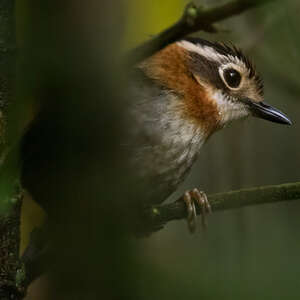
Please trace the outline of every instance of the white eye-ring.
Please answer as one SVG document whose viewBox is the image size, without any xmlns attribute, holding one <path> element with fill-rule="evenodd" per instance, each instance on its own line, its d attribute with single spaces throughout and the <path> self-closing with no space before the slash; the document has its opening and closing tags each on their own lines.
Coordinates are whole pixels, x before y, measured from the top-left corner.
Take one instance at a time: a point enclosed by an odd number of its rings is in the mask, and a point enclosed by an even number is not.
<svg viewBox="0 0 300 300">
<path fill-rule="evenodd" d="M 242 79 L 241 73 L 237 70 L 236 69 L 234 66 L 229 65 L 227 66 L 221 67 L 219 68 L 219 72 L 220 76 L 227 87 L 232 90 L 236 90 L 240 87 Z"/>
</svg>

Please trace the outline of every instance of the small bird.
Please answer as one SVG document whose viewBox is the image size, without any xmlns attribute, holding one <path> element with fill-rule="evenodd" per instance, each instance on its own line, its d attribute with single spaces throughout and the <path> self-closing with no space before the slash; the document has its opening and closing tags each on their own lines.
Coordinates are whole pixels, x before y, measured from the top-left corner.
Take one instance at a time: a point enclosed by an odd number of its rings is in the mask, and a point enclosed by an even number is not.
<svg viewBox="0 0 300 300">
<path fill-rule="evenodd" d="M 132 123 L 132 149 L 131 161 L 142 185 L 147 188 L 145 192 L 144 204 L 148 205 L 159 204 L 174 192 L 186 177 L 197 157 L 200 149 L 214 132 L 221 129 L 234 120 L 243 119 L 250 115 L 267 120 L 278 123 L 291 125 L 291 121 L 281 112 L 263 102 L 263 82 L 252 63 L 238 48 L 221 43 L 213 42 L 198 38 L 187 38 L 171 44 L 136 66 L 134 79 L 130 85 L 130 94 L 133 100 L 129 110 Z M 186 192 L 183 197 L 187 207 L 189 230 L 194 233 L 196 226 L 196 204 L 201 207 L 203 224 L 205 224 L 205 216 L 211 209 L 205 193 L 195 189 Z"/>
</svg>

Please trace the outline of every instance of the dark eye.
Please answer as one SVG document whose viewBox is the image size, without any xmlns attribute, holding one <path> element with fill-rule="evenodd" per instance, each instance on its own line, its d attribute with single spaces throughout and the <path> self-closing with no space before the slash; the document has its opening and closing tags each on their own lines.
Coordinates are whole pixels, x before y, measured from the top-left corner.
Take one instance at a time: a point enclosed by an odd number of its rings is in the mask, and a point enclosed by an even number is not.
<svg viewBox="0 0 300 300">
<path fill-rule="evenodd" d="M 241 76 L 239 72 L 234 69 L 230 68 L 225 70 L 224 71 L 223 75 L 225 80 L 229 87 L 233 88 L 237 88 L 240 84 L 241 80 Z"/>
</svg>

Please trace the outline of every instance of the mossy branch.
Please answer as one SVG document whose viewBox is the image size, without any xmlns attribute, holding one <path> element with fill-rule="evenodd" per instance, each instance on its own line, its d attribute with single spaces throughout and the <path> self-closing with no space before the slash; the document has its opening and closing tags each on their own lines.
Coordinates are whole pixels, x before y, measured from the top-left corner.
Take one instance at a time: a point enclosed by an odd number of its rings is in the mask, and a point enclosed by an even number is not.
<svg viewBox="0 0 300 300">
<path fill-rule="evenodd" d="M 273 185 L 240 190 L 208 195 L 208 199 L 211 205 L 213 212 L 239 208 L 248 206 L 296 200 L 300 199 L 300 182 L 292 183 L 277 185 Z M 151 231 L 155 231 L 163 228 L 165 224 L 170 221 L 183 219 L 187 217 L 187 211 L 182 196 L 181 198 L 172 203 L 158 206 L 154 206 L 144 212 L 150 225 Z M 200 210 L 197 206 L 197 214 L 200 214 Z"/>
<path fill-rule="evenodd" d="M 244 12 L 247 10 L 274 0 L 235 0 L 225 4 L 210 8 L 207 9 L 192 3 L 188 4 L 185 9 L 183 15 L 179 21 L 156 36 L 143 44 L 140 45 L 131 51 L 127 57 L 127 61 L 130 66 L 134 65 L 158 51 L 167 45 L 187 35 L 201 30 L 208 32 L 218 32 L 214 25 L 215 23 Z"/>
</svg>

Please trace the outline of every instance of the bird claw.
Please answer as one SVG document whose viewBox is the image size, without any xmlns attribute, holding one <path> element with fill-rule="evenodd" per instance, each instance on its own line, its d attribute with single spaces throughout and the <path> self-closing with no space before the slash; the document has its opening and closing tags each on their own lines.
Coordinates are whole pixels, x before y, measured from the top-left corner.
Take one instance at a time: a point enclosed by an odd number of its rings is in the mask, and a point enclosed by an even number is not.
<svg viewBox="0 0 300 300">
<path fill-rule="evenodd" d="M 186 191 L 184 194 L 183 199 L 187 207 L 187 217 L 188 227 L 190 232 L 193 233 L 196 231 L 196 216 L 197 218 L 196 205 L 200 206 L 201 212 L 201 217 L 202 227 L 205 228 L 207 227 L 207 223 L 206 220 L 207 214 L 211 213 L 211 207 L 205 193 L 195 188 L 191 191 Z"/>
</svg>

